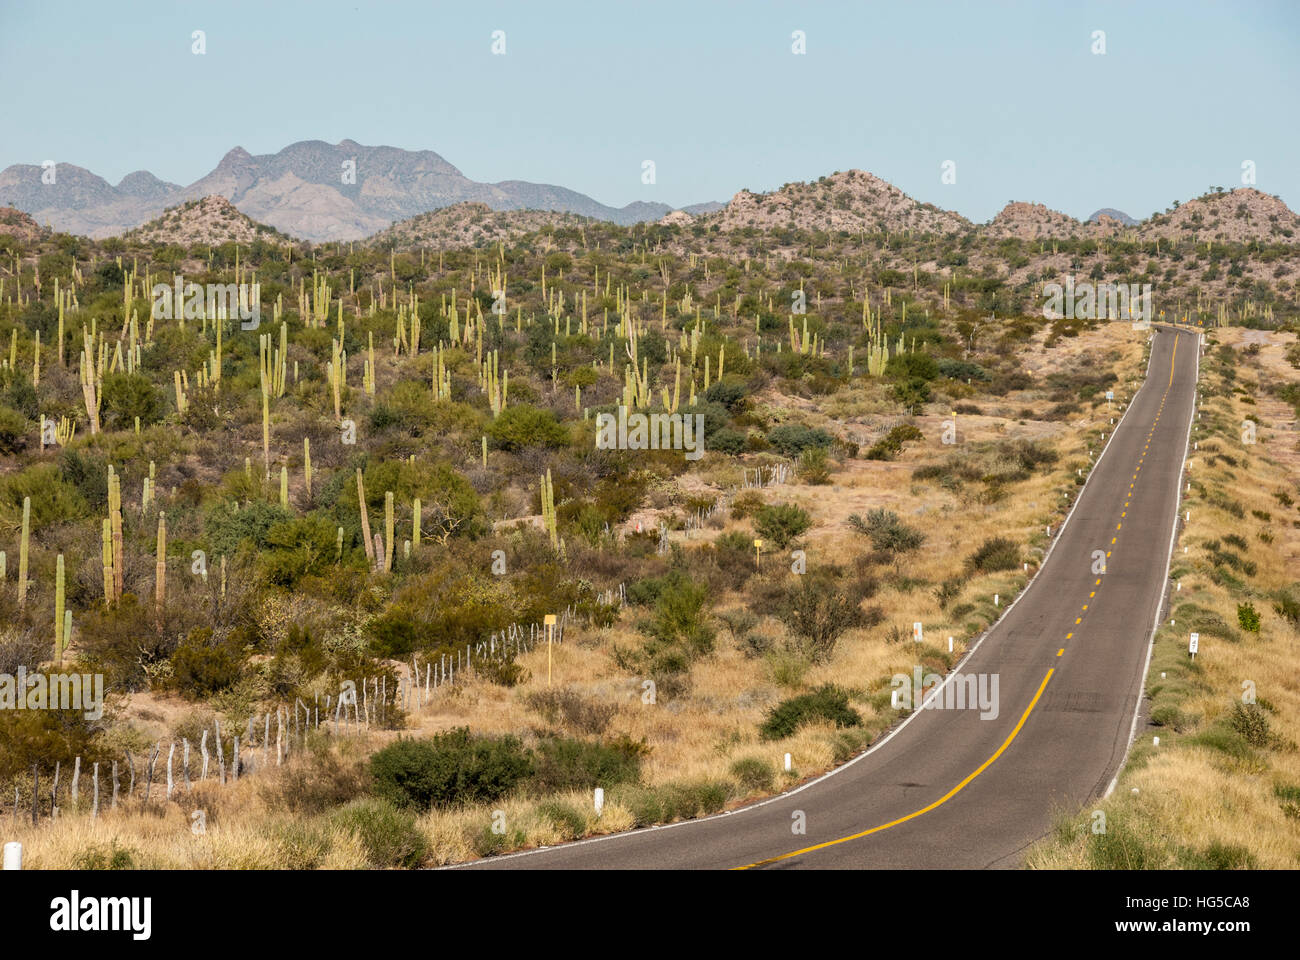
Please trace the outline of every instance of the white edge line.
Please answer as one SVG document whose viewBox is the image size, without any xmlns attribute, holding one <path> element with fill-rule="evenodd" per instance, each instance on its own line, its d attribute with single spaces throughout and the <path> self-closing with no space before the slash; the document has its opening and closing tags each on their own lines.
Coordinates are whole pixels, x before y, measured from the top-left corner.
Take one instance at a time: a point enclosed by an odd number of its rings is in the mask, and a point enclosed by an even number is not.
<svg viewBox="0 0 1300 960">
<path fill-rule="evenodd" d="M 1063 536 L 1065 529 L 1082 499 L 1087 486 L 1108 450 L 1112 440 L 1135 403 L 1138 394 L 1149 385 L 1154 346 L 1148 360 L 1147 374 L 1142 384 L 1130 399 L 1078 493 L 1036 570 L 1023 589 L 1001 614 L 976 640 L 937 686 L 933 688 L 929 697 L 880 740 L 848 761 L 793 789 L 736 809 L 704 817 L 642 827 L 578 840 L 556 845 L 479 858 L 475 860 L 443 865 L 435 869 L 465 869 L 503 862 L 507 860 L 623 838 L 648 835 L 656 831 L 695 825 L 749 812 L 787 799 L 845 771 L 888 743 L 925 709 L 925 705 L 941 692 L 957 675 L 961 666 L 969 659 L 1024 596 L 1046 566 L 1049 557 Z"/>
<path fill-rule="evenodd" d="M 1142 702 L 1146 694 L 1146 687 L 1156 634 L 1163 618 L 1164 606 L 1164 592 L 1162 592 L 1150 633 L 1139 691 L 1135 704 L 1128 741 L 1124 754 L 1114 776 L 1101 799 L 1108 799 L 1116 788 L 1120 776 L 1124 771 L 1135 740 Z M 1187 447 L 1190 443 L 1190 434 L 1196 418 L 1197 400 L 1199 385 L 1199 359 L 1201 351 L 1200 334 L 1196 340 L 1196 361 L 1193 385 L 1192 406 L 1180 472 L 1176 489 L 1176 506 L 1172 526 L 1164 580 L 1167 591 L 1173 553 L 1177 541 L 1178 529 L 1177 515 L 1181 510 L 1182 496 L 1187 459 Z"/>
</svg>

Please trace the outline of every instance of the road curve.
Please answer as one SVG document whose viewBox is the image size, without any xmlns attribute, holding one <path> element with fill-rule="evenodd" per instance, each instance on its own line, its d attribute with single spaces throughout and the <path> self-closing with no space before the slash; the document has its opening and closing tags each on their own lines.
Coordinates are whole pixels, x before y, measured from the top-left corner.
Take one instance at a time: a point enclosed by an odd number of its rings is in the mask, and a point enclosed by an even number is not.
<svg viewBox="0 0 1300 960">
<path fill-rule="evenodd" d="M 977 868 L 1019 866 L 1026 847 L 1047 832 L 1057 811 L 1072 811 L 1104 793 L 1127 753 L 1148 658 L 1149 640 L 1164 600 L 1184 462 L 1195 400 L 1199 333 L 1156 326 L 1147 378 L 1123 416 L 1034 581 L 957 667 L 961 673 L 999 675 L 999 716 L 983 720 L 976 709 L 921 709 L 876 746 L 830 774 L 776 798 L 713 817 L 482 860 L 464 866 L 471 869 Z M 1108 551 L 1104 574 L 1093 574 L 1095 550 Z M 793 825 L 802 819 L 807 832 L 795 834 Z"/>
</svg>

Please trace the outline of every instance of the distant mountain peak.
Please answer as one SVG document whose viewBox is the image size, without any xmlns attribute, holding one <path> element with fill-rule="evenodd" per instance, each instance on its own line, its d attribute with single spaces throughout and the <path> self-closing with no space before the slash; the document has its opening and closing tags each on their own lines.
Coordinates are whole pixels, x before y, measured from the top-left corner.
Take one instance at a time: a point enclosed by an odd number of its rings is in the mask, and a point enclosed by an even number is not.
<svg viewBox="0 0 1300 960">
<path fill-rule="evenodd" d="M 1112 208 L 1103 208 L 1094 212 L 1086 221 L 1090 223 L 1100 223 L 1102 217 L 1107 217 L 1125 226 L 1133 226 L 1137 225 L 1138 221 L 1118 209 Z"/>
</svg>

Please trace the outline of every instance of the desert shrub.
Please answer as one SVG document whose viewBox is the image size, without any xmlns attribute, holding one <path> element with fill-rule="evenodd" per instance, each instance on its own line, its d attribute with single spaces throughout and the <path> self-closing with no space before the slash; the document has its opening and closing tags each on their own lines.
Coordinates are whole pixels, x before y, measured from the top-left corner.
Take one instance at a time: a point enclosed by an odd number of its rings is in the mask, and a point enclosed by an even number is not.
<svg viewBox="0 0 1300 960">
<path fill-rule="evenodd" d="M 366 765 L 362 762 L 342 759 L 332 748 L 327 738 L 321 736 L 308 739 L 310 754 L 300 762 L 293 762 L 280 769 L 276 777 L 258 781 L 260 793 L 270 806 L 297 814 L 320 814 L 339 807 L 361 797 L 369 784 Z"/>
<path fill-rule="evenodd" d="M 1266 712 L 1257 704 L 1244 704 L 1237 701 L 1227 719 L 1229 728 L 1251 746 L 1258 747 L 1267 746 L 1271 738 L 1269 721 Z"/>
<path fill-rule="evenodd" d="M 570 804 L 554 801 L 539 804 L 537 808 L 537 813 L 551 823 L 557 830 L 563 840 L 571 840 L 583 835 L 586 830 L 586 819 L 583 813 Z"/>
<path fill-rule="evenodd" d="M 15 530 L 21 523 L 23 502 L 25 497 L 31 498 L 31 528 L 34 533 L 45 526 L 78 520 L 88 515 L 90 506 L 75 485 L 64 479 L 58 466 L 49 462 L 35 464 L 19 472 L 6 475 L 0 482 L 0 515 L 9 517 Z"/>
<path fill-rule="evenodd" d="M 1300 625 L 1300 586 L 1292 585 L 1291 587 L 1280 590 L 1275 594 L 1274 610 L 1294 627 Z"/>
<path fill-rule="evenodd" d="M 0 406 L 0 454 L 14 454 L 26 449 L 27 443 L 26 435 L 27 429 L 27 420 L 21 413 L 7 406 Z"/>
<path fill-rule="evenodd" d="M 747 489 L 737 494 L 732 500 L 729 507 L 730 514 L 737 519 L 742 519 L 753 514 L 765 505 L 764 496 L 756 489 Z"/>
<path fill-rule="evenodd" d="M 550 738 L 540 741 L 536 749 L 534 769 L 529 782 L 530 788 L 540 794 L 579 790 L 586 791 L 599 786 L 607 789 L 619 783 L 634 783 L 639 780 L 641 760 L 649 751 L 643 743 L 625 738 L 604 742 L 562 738 Z"/>
<path fill-rule="evenodd" d="M 132 848 L 120 845 L 115 837 L 110 844 L 92 844 L 77 854 L 74 860 L 74 869 L 83 871 L 126 870 L 136 869 L 139 853 Z"/>
<path fill-rule="evenodd" d="M 468 728 L 457 728 L 427 739 L 402 739 L 384 748 L 371 756 L 370 765 L 374 794 L 395 806 L 423 811 L 433 807 L 442 808 L 461 803 L 491 802 L 505 795 L 533 771 L 533 757 L 517 738 L 510 736 L 498 738 L 471 735 Z"/>
<path fill-rule="evenodd" d="M 1237 616 L 1240 627 L 1247 632 L 1259 633 L 1261 629 L 1261 620 L 1259 612 L 1251 602 L 1237 605 Z"/>
<path fill-rule="evenodd" d="M 263 575 L 268 582 L 291 588 L 305 576 L 323 574 L 334 564 L 337 550 L 336 529 L 334 524 L 322 516 L 311 514 L 276 522 L 264 533 L 265 547 L 259 558 Z"/>
<path fill-rule="evenodd" d="M 837 578 L 814 574 L 797 577 L 797 583 L 788 588 L 777 610 L 777 616 L 794 634 L 806 655 L 815 661 L 823 662 L 829 659 L 840 636 L 847 630 L 859 624 L 861 619 L 857 602 L 837 589 Z"/>
<path fill-rule="evenodd" d="M 1180 850 L 1179 865 L 1186 869 L 1195 870 L 1251 870 L 1259 868 L 1256 859 L 1246 847 L 1214 841 L 1208 846 L 1200 850 Z"/>
<path fill-rule="evenodd" d="M 757 757 L 745 757 L 737 760 L 730 765 L 730 773 L 749 791 L 764 791 L 771 788 L 774 778 L 774 772 L 769 762 Z"/>
<path fill-rule="evenodd" d="M 632 784 L 621 784 L 608 793 L 610 801 L 618 804 L 628 810 L 632 817 L 634 826 L 641 827 L 653 825 L 663 821 L 663 806 L 658 793 L 655 789 Z"/>
<path fill-rule="evenodd" d="M 848 522 L 850 526 L 870 539 L 873 549 L 894 560 L 896 568 L 901 564 L 902 557 L 920 548 L 925 543 L 925 535 L 919 530 L 904 523 L 894 512 L 881 508 L 869 510 L 865 519 L 857 514 L 850 515 Z"/>
<path fill-rule="evenodd" d="M 946 609 L 951 602 L 960 596 L 964 583 L 961 578 L 951 578 L 943 581 L 933 594 L 941 609 Z"/>
<path fill-rule="evenodd" d="M 786 424 L 774 428 L 767 433 L 767 439 L 771 446 L 787 457 L 797 457 L 806 449 L 813 447 L 829 447 L 833 442 L 833 437 L 824 430 L 796 424 Z"/>
<path fill-rule="evenodd" d="M 902 450 L 906 442 L 923 440 L 923 433 L 913 424 L 901 424 L 892 428 L 880 439 L 875 442 L 863 455 L 864 459 L 873 460 L 893 460 Z"/>
<path fill-rule="evenodd" d="M 294 520 L 293 514 L 276 504 L 258 500 L 254 500 L 236 509 L 231 503 L 220 503 L 209 511 L 204 522 L 204 536 L 209 556 L 216 557 L 224 555 L 232 558 L 242 549 L 260 550 L 268 546 L 268 534 L 274 526 Z"/>
<path fill-rule="evenodd" d="M 724 806 L 729 795 L 729 783 L 716 781 L 700 780 L 696 781 L 677 781 L 666 784 L 659 788 L 658 793 L 662 809 L 663 822 L 706 816 L 720 811 Z"/>
<path fill-rule="evenodd" d="M 378 868 L 416 868 L 423 862 L 428 852 L 428 842 L 418 827 L 413 813 L 401 810 L 382 800 L 362 799 L 353 802 L 337 811 L 332 820 L 339 826 L 354 833 L 361 841 L 371 866 Z"/>
<path fill-rule="evenodd" d="M 715 634 L 708 622 L 706 585 L 694 581 L 679 571 L 674 571 L 665 580 L 654 602 L 651 616 L 636 625 L 649 639 L 642 650 L 650 663 L 652 670 L 673 673 L 685 670 L 691 658 L 712 652 Z"/>
<path fill-rule="evenodd" d="M 968 569 L 975 573 L 986 573 L 1015 568 L 1021 565 L 1019 546 L 1012 540 L 1001 537 L 993 537 L 985 540 L 967 560 Z"/>
<path fill-rule="evenodd" d="M 893 391 L 894 397 L 907 413 L 918 414 L 921 407 L 931 399 L 930 385 L 925 379 L 915 377 L 897 382 L 894 386 Z"/>
<path fill-rule="evenodd" d="M 176 649 L 172 656 L 172 681 L 178 691 L 189 698 L 200 699 L 231 688 L 240 677 L 243 656 L 228 643 L 215 642 L 211 628 L 201 628 L 192 631 Z"/>
<path fill-rule="evenodd" d="M 746 405 L 747 394 L 744 384 L 738 380 L 734 380 L 729 377 L 711 385 L 704 395 L 706 401 L 722 404 L 733 414 L 741 413 Z"/>
<path fill-rule="evenodd" d="M 585 698 L 569 687 L 543 689 L 529 692 L 524 699 L 528 707 L 538 712 L 550 723 L 561 723 L 581 733 L 597 736 L 605 731 L 616 712 L 616 704 Z"/>
<path fill-rule="evenodd" d="M 712 451 L 733 456 L 741 454 L 745 448 L 745 438 L 743 434 L 729 428 L 724 428 L 719 430 L 708 439 L 709 447 Z"/>
<path fill-rule="evenodd" d="M 487 434 L 502 450 L 513 451 L 530 446 L 559 447 L 567 445 L 569 437 L 566 428 L 548 411 L 524 404 L 509 406 L 487 426 Z"/>
<path fill-rule="evenodd" d="M 531 677 L 531 672 L 512 659 L 493 659 L 485 662 L 476 663 L 474 668 L 478 674 L 482 676 L 490 682 L 505 687 L 514 687 L 527 682 Z"/>
<path fill-rule="evenodd" d="M 837 727 L 859 726 L 862 722 L 861 716 L 848 704 L 848 692 L 832 685 L 823 685 L 815 691 L 790 698 L 772 708 L 760 727 L 760 737 L 765 740 L 776 740 L 791 736 L 802 726 L 809 723 L 830 722 Z"/>
<path fill-rule="evenodd" d="M 830 483 L 830 471 L 826 449 L 822 447 L 812 447 L 804 451 L 800 456 L 797 470 L 800 477 L 807 483 L 811 485 L 824 485 Z"/>
<path fill-rule="evenodd" d="M 811 516 L 802 508 L 793 504 L 782 504 L 778 505 L 765 505 L 754 512 L 754 528 L 762 539 L 769 541 L 779 549 L 783 550 L 793 541 L 804 534 L 812 525 Z"/>
<path fill-rule="evenodd" d="M 162 395 L 149 378 L 139 373 L 128 373 L 120 371 L 104 375 L 102 387 L 102 404 L 106 424 L 115 425 L 121 428 L 134 427 L 135 418 L 139 418 L 142 428 L 162 419 L 166 409 Z"/>
</svg>

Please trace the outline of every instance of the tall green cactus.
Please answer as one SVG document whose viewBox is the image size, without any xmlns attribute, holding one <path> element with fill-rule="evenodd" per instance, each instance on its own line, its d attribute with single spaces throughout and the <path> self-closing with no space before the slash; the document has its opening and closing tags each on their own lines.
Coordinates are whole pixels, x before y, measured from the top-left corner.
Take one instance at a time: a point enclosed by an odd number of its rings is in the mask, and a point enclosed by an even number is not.
<svg viewBox="0 0 1300 960">
<path fill-rule="evenodd" d="M 20 542 L 18 585 L 18 599 L 20 608 L 25 605 L 28 581 L 30 525 L 31 506 L 30 497 L 26 496 L 23 501 L 22 524 Z"/>
<path fill-rule="evenodd" d="M 541 495 L 541 506 L 544 524 L 549 535 L 553 548 L 558 549 L 559 545 L 557 526 L 557 520 L 554 501 L 554 488 L 550 468 L 542 478 Z"/>
<path fill-rule="evenodd" d="M 393 567 L 395 522 L 394 511 L 394 493 L 386 490 L 385 497 L 385 513 L 384 572 L 391 573 Z"/>
<path fill-rule="evenodd" d="M 61 552 L 56 559 L 54 625 L 55 658 L 58 663 L 62 665 L 64 650 L 65 572 L 64 556 Z"/>
</svg>

